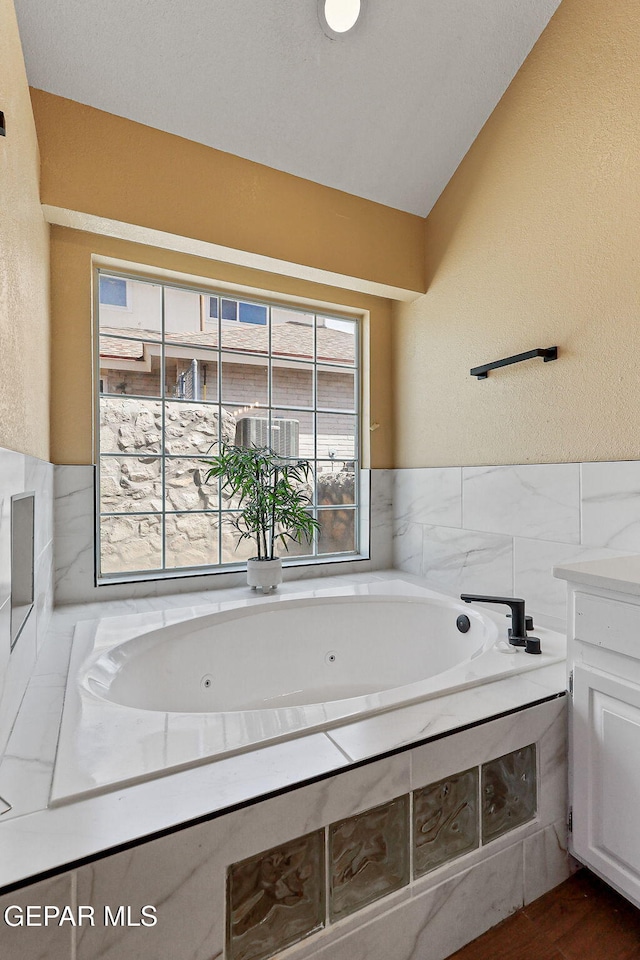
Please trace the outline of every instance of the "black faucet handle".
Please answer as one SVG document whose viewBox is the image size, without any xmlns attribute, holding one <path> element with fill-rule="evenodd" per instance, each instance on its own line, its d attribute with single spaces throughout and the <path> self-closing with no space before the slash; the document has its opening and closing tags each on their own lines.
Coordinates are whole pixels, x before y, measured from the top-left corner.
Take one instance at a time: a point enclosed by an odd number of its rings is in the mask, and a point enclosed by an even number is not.
<svg viewBox="0 0 640 960">
<path fill-rule="evenodd" d="M 526 614 L 525 619 L 525 631 L 529 631 L 534 629 L 534 621 L 532 616 Z M 506 614 L 507 618 L 512 618 L 512 613 Z"/>
<path fill-rule="evenodd" d="M 525 653 L 530 654 L 538 655 L 542 653 L 540 639 L 536 637 L 527 637 L 525 644 Z"/>
<path fill-rule="evenodd" d="M 509 641 L 512 645 L 519 646 L 523 646 L 526 639 L 526 629 L 525 600 L 521 598 L 483 595 L 465 594 L 461 594 L 461 599 L 465 602 L 470 603 L 475 601 L 478 602 L 502 604 L 509 606 L 511 610 L 512 628 L 508 631 Z"/>
</svg>

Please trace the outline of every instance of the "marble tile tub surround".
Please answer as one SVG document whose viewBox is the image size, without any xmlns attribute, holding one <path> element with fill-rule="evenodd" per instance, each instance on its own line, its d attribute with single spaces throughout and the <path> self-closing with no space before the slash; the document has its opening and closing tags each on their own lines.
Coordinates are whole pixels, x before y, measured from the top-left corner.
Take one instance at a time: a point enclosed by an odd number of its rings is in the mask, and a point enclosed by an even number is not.
<svg viewBox="0 0 640 960">
<path fill-rule="evenodd" d="M 56 804 L 167 773 L 180 768 L 250 750 L 264 744 L 324 730 L 337 737 L 343 724 L 383 714 L 390 730 L 398 709 L 411 700 L 419 702 L 424 725 L 428 713 L 427 700 L 437 700 L 431 710 L 442 710 L 448 691 L 491 685 L 502 676 L 531 675 L 533 686 L 547 665 L 564 664 L 566 644 L 563 636 L 541 628 L 542 656 L 533 657 L 521 652 L 513 656 L 494 646 L 494 638 L 507 635 L 503 618 L 489 615 L 487 642 L 490 646 L 478 657 L 423 680 L 414 668 L 408 672 L 415 682 L 385 689 L 383 681 L 378 693 L 317 702 L 258 710 L 187 712 L 189 707 L 143 709 L 144 699 L 119 701 L 94 695 L 93 683 L 104 685 L 101 674 L 89 666 L 107 657 L 125 641 L 148 637 L 160 644 L 159 627 L 168 646 L 174 649 L 191 634 L 207 641 L 192 654 L 200 663 L 197 676 L 172 674 L 174 687 L 198 682 L 203 670 L 215 678 L 221 668 L 209 644 L 214 635 L 204 629 L 220 630 L 220 618 L 238 618 L 255 613 L 263 617 L 292 599 L 286 588 L 264 599 L 246 590 L 230 600 L 215 602 L 222 593 L 217 591 L 206 606 L 116 617 L 76 625 L 50 802 Z M 427 628 L 430 603 L 436 613 L 439 604 L 450 605 L 449 599 L 405 578 L 381 575 L 351 582 L 319 580 L 313 590 L 297 589 L 298 611 L 317 603 L 344 604 L 355 622 L 373 623 L 359 612 L 364 602 L 373 613 L 377 599 L 385 600 L 375 613 L 376 623 L 386 624 L 384 635 L 369 634 L 362 639 L 385 675 L 386 639 L 402 622 L 401 604 L 406 603 L 406 613 L 418 613 L 414 633 Z M 268 620 L 263 620 L 265 641 L 264 653 L 281 647 L 276 634 L 269 633 Z M 395 645 L 402 664 L 409 657 L 418 657 L 428 637 L 412 654 Z M 235 657 L 249 656 L 254 642 L 245 650 L 239 633 Z M 337 627 L 334 645 L 339 663 L 348 649 L 341 647 Z M 254 668 L 247 667 L 244 679 L 248 689 L 257 679 Z M 450 613 L 451 630 L 462 604 Z M 94 745 L 100 742 L 100 761 L 96 762 Z M 368 756 L 381 752 L 373 741 Z M 426 605 L 422 608 L 406 601 L 418 601 Z M 269 662 L 265 659 L 263 668 L 268 675 Z M 302 588 L 313 581 L 298 581 Z"/>
<path fill-rule="evenodd" d="M 0 795 L 9 797 L 14 808 L 0 818 L 0 888 L 75 861 L 225 809 L 339 770 L 389 751 L 404 750 L 415 743 L 440 736 L 465 725 L 482 723 L 506 711 L 518 711 L 531 704 L 563 694 L 566 682 L 564 662 L 542 666 L 526 674 L 506 677 L 476 688 L 344 724 L 325 733 L 318 733 L 189 769 L 59 807 L 48 808 L 56 745 L 74 628 L 84 620 L 120 616 L 130 610 L 173 611 L 189 602 L 195 608 L 212 600 L 208 593 L 183 595 L 58 607 L 54 614 L 49 637 L 39 657 L 0 768 Z M 397 572 L 380 572 L 333 578 L 335 586 L 399 579 Z M 325 589 L 331 581 L 296 581 L 282 585 L 282 593 L 292 596 L 313 587 Z M 221 602 L 238 596 L 236 589 L 218 591 L 215 598 Z M 423 581 L 404 573 L 404 580 L 422 587 Z M 42 696 L 42 685 L 50 686 L 46 698 Z M 401 783 L 394 796 L 404 791 Z"/>
<path fill-rule="evenodd" d="M 565 797 L 566 702 L 564 697 L 356 768 L 99 860 L 1 898 L 0 913 L 11 903 L 91 905 L 95 908 L 96 925 L 49 930 L 49 940 L 57 960 L 206 960 L 225 957 L 225 888 L 228 867 L 349 816 L 355 816 L 409 792 L 536 741 L 538 758 L 538 813 L 534 820 L 436 870 L 279 954 L 297 960 L 411 960 L 441 960 L 515 910 L 565 879 L 572 868 L 566 854 Z M 0 954 L 35 960 L 43 955 L 44 930 L 31 936 L 28 930 L 0 925 Z M 142 905 L 156 905 L 158 921 L 154 927 L 104 926 L 101 919 L 106 904 L 113 910 L 122 904 L 130 906 L 132 921 L 139 920 Z M 75 814 L 75 832 L 89 829 L 91 821 Z M 91 819 L 94 823 L 102 819 L 98 810 Z"/>
<path fill-rule="evenodd" d="M 95 585 L 95 531 L 94 466 L 56 465 L 54 481 L 55 492 L 54 509 L 55 533 L 55 604 L 65 604 L 148 597 L 240 586 L 246 584 L 246 574 L 242 572 L 193 577 L 187 576 L 128 583 Z M 392 513 L 391 494 L 393 479 L 393 470 L 363 470 L 363 488 L 367 488 L 366 478 L 370 475 L 369 502 L 361 505 L 370 512 L 369 544 L 371 560 L 347 561 L 286 568 L 284 574 L 286 581 L 370 570 L 389 569 L 392 565 Z"/>
<path fill-rule="evenodd" d="M 326 829 L 327 856 L 323 856 L 323 830 L 301 837 L 232 865 L 228 871 L 227 896 L 227 949 L 230 960 L 262 960 L 394 893 L 425 873 L 451 862 L 480 846 L 479 768 L 473 768 L 330 825 Z M 482 844 L 486 844 L 535 818 L 537 799 L 536 768 L 536 743 L 482 764 Z M 413 830 L 410 826 L 411 801 L 413 805 Z"/>
<path fill-rule="evenodd" d="M 47 633 L 51 619 L 53 602 L 53 465 L 39 459 L 0 447 L 0 753 L 4 750 L 33 669 L 37 655 Z M 15 647 L 10 654 L 11 538 L 11 498 L 16 495 L 34 491 L 34 605 Z"/>
<path fill-rule="evenodd" d="M 393 495 L 394 566 L 425 578 L 432 588 L 454 595 L 467 592 L 524 596 L 529 609 L 551 625 L 562 626 L 566 616 L 566 585 L 553 577 L 552 568 L 559 564 L 640 553 L 640 461 L 629 461 L 434 468 L 394 470 Z"/>
</svg>

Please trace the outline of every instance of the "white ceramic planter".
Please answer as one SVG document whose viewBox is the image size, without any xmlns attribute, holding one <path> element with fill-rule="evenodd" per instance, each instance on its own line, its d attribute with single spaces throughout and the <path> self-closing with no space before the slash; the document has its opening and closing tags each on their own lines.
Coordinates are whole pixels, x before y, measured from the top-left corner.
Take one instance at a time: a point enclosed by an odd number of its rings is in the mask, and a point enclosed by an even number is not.
<svg viewBox="0 0 640 960">
<path fill-rule="evenodd" d="M 280 558 L 270 559 L 262 559 L 252 558 L 247 561 L 247 584 L 254 589 L 260 589 L 264 592 L 269 592 L 278 586 L 282 581 L 282 562 Z"/>
</svg>

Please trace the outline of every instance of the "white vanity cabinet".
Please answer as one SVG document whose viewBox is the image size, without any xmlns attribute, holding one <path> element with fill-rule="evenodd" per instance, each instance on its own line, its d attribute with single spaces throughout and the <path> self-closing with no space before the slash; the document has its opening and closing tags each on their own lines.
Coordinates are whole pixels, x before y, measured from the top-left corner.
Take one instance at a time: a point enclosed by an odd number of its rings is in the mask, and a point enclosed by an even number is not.
<svg viewBox="0 0 640 960">
<path fill-rule="evenodd" d="M 556 569 L 555 575 L 568 580 L 568 662 L 570 697 L 569 762 L 570 830 L 570 850 L 578 860 L 590 868 L 640 907 L 640 563 L 634 563 L 632 572 L 637 570 L 638 580 L 620 581 L 620 558 L 610 561 L 596 561 Z M 619 576 L 607 578 L 602 569 L 611 563 Z"/>
</svg>

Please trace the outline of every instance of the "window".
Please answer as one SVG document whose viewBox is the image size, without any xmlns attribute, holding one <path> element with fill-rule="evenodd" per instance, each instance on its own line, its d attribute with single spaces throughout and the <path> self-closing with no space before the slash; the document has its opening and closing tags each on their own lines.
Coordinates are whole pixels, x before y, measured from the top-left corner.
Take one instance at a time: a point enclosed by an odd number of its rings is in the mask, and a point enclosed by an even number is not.
<svg viewBox="0 0 640 960">
<path fill-rule="evenodd" d="M 272 304 L 200 290 L 100 273 L 98 385 L 99 576 L 106 577 L 175 571 L 187 572 L 235 565 L 255 553 L 250 540 L 240 541 L 232 523 L 239 503 L 222 495 L 218 485 L 204 482 L 207 467 L 201 461 L 220 440 L 241 445 L 268 445 L 283 456 L 310 459 L 313 468 L 308 491 L 320 528 L 312 543 L 293 544 L 283 558 L 318 559 L 358 554 L 358 410 L 359 388 L 357 320 L 307 308 Z M 107 281 L 122 281 L 129 296 L 129 310 L 116 313 L 102 298 L 102 291 L 115 289 Z"/>
<path fill-rule="evenodd" d="M 123 307 L 127 308 L 127 281 L 121 278 L 111 277 L 101 275 L 99 281 L 99 296 L 100 304 L 107 306 Z"/>
<path fill-rule="evenodd" d="M 222 298 L 220 302 L 220 314 L 223 320 L 263 325 L 267 325 L 267 308 L 263 305 Z M 210 320 L 218 318 L 218 297 L 209 297 L 209 311 L 208 316 Z"/>
</svg>

